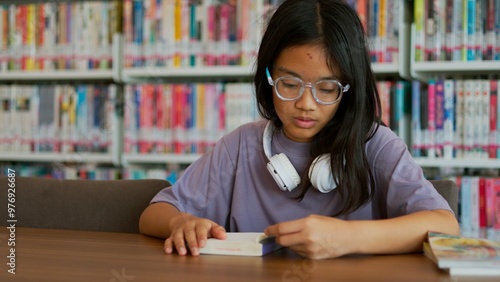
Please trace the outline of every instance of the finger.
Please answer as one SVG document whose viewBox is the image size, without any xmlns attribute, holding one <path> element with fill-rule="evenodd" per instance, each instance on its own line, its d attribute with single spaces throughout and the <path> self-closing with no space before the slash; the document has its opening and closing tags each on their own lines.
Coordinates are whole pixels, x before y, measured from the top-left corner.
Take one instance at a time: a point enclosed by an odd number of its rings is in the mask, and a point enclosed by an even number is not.
<svg viewBox="0 0 500 282">
<path fill-rule="evenodd" d="M 277 235 L 275 236 L 287 234 L 296 233 L 301 231 L 303 227 L 303 220 L 299 219 L 300 220 L 296 220 L 284 222 L 269 226 L 265 229 L 264 233 L 267 235 Z"/>
<path fill-rule="evenodd" d="M 199 254 L 198 248 L 198 244 L 197 235 L 196 229 L 189 229 L 185 231 L 185 241 L 187 244 L 190 250 L 191 254 L 195 256 Z"/>
<path fill-rule="evenodd" d="M 307 243 L 304 240 L 303 236 L 300 231 L 295 233 L 290 233 L 286 234 L 276 235 L 275 239 L 276 243 L 285 247 L 291 247 L 297 245 L 302 245 Z"/>
<path fill-rule="evenodd" d="M 172 234 L 170 238 L 171 238 L 176 250 L 179 255 L 186 255 L 187 253 L 186 247 L 185 244 L 184 233 L 182 232 L 177 232 L 174 234 Z"/>
<path fill-rule="evenodd" d="M 170 237 L 168 238 L 164 241 L 164 252 L 167 254 L 172 254 L 173 250 L 173 245 L 172 240 Z"/>
<path fill-rule="evenodd" d="M 212 226 L 211 231 L 211 235 L 213 238 L 222 239 L 226 239 L 226 233 L 225 228 L 219 225 L 214 225 L 216 226 Z"/>
</svg>

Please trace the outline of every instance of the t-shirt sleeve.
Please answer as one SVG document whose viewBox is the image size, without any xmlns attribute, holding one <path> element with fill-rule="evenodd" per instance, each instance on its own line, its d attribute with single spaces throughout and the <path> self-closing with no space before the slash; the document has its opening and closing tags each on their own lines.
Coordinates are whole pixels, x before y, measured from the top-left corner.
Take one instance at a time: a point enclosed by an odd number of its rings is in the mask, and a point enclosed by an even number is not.
<svg viewBox="0 0 500 282">
<path fill-rule="evenodd" d="M 234 164 L 225 144 L 224 137 L 215 146 L 213 150 L 203 155 L 186 169 L 181 176 L 173 185 L 162 190 L 152 199 L 151 203 L 162 202 L 171 204 L 181 211 L 192 214 L 199 217 L 211 219 L 219 224 L 224 226 L 229 212 L 229 208 L 232 191 L 231 188 L 234 181 Z"/>
<path fill-rule="evenodd" d="M 394 138 L 381 146 L 373 161 L 372 167 L 373 167 L 377 188 L 381 202 L 385 202 L 386 208 L 386 216 L 390 218 L 426 210 L 431 210 L 442 209 L 452 211 L 448 203 L 425 177 L 421 168 L 415 161 L 407 149 L 406 145 L 400 138 Z"/>
</svg>

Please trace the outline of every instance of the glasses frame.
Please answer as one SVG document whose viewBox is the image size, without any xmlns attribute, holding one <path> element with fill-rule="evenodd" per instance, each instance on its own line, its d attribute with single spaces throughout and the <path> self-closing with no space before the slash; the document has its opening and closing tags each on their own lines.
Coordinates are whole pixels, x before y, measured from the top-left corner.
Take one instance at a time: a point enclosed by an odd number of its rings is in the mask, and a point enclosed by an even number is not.
<svg viewBox="0 0 500 282">
<path fill-rule="evenodd" d="M 311 88 L 311 91 L 316 102 L 323 105 L 331 105 L 337 103 L 342 97 L 344 92 L 347 92 L 350 88 L 349 83 L 344 86 L 336 80 L 321 80 L 314 83 L 309 82 L 309 83 L 304 82 L 303 80 L 297 77 L 291 76 L 284 76 L 280 77 L 275 80 L 273 80 L 269 71 L 268 67 L 266 67 L 266 71 L 268 83 L 272 86 L 275 87 L 275 91 L 279 99 L 286 101 L 294 101 L 300 99 L 305 91 L 306 86 L 307 87 Z M 316 92 L 316 86 L 319 82 L 329 81 L 336 84 L 340 87 L 341 91 L 339 97 L 335 101 L 329 102 L 324 102 L 318 99 Z M 276 87 L 276 83 L 281 80 L 286 78 L 291 78 L 295 79 L 300 82 L 302 85 L 299 91 L 299 95 L 295 98 L 286 98 L 281 95 L 278 91 Z"/>
</svg>

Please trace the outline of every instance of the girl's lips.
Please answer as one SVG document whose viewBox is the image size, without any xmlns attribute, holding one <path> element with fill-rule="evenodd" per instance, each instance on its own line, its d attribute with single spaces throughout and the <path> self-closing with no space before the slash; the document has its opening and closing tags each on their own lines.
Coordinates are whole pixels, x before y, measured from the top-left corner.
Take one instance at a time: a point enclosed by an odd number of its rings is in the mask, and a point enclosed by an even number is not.
<svg viewBox="0 0 500 282">
<path fill-rule="evenodd" d="M 311 119 L 296 118 L 295 121 L 296 126 L 301 127 L 299 128 L 304 128 L 308 129 L 313 127 L 315 123 L 315 121 Z"/>
</svg>

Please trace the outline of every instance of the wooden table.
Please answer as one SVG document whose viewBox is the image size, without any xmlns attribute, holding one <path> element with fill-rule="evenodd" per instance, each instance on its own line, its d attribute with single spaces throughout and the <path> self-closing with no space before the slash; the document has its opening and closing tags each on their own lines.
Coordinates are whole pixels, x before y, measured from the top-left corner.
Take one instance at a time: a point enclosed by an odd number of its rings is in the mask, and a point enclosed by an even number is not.
<svg viewBox="0 0 500 282">
<path fill-rule="evenodd" d="M 162 250 L 163 240 L 136 234 L 20 228 L 15 229 L 15 274 L 9 274 L 8 257 L 11 251 L 8 245 L 10 234 L 6 227 L 0 227 L 0 252 L 2 259 L 0 270 L 0 281 L 102 281 L 111 282 L 142 281 L 288 281 L 423 281 L 498 281 L 500 278 L 450 278 L 447 273 L 438 270 L 434 264 L 421 254 L 377 256 L 354 256 L 325 260 L 308 260 L 287 250 L 280 251 L 264 257 L 246 257 L 206 255 L 195 257 L 189 256 L 165 255 Z"/>
</svg>

